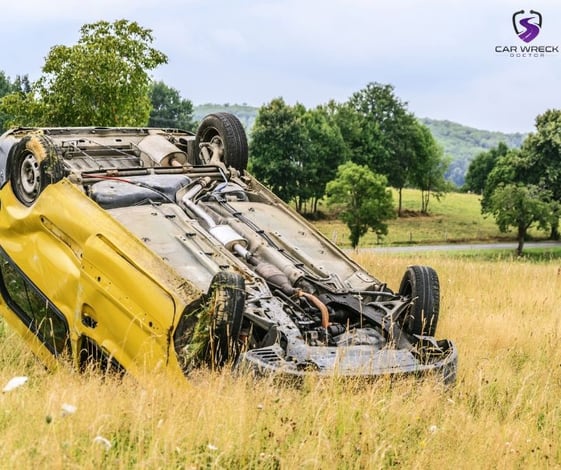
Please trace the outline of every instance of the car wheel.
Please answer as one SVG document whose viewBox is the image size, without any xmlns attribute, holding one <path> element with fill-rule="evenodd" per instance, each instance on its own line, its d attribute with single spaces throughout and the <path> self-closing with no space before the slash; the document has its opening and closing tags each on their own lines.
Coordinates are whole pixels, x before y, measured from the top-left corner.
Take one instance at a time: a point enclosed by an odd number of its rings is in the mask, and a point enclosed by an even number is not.
<svg viewBox="0 0 561 470">
<path fill-rule="evenodd" d="M 402 279 L 399 290 L 399 294 L 412 299 L 412 303 L 406 312 L 402 324 L 403 329 L 407 332 L 411 334 L 431 336 L 435 335 L 438 320 L 440 303 L 440 292 L 438 275 L 433 268 L 426 266 L 415 266 L 409 266 Z"/>
<path fill-rule="evenodd" d="M 243 126 L 236 116 L 229 113 L 215 113 L 206 116 L 200 124 L 195 137 L 195 148 L 198 153 L 196 160 L 196 164 L 210 164 L 222 162 L 228 167 L 232 167 L 243 173 L 247 167 L 248 159 L 248 147 L 246 135 Z"/>
<path fill-rule="evenodd" d="M 14 146 L 10 158 L 10 178 L 13 190 L 18 200 L 27 206 L 31 206 L 36 200 L 40 194 L 48 184 L 56 182 L 63 178 L 64 172 L 62 160 L 50 145 L 46 137 L 38 135 L 33 135 L 25 137 Z"/>
<path fill-rule="evenodd" d="M 209 339 L 206 356 L 212 368 L 220 367 L 230 361 L 235 361 L 239 353 L 240 347 L 239 337 L 242 323 L 245 300 L 245 282 L 243 277 L 237 274 L 228 272 L 218 272 L 213 279 L 209 291 L 210 312 Z"/>
</svg>

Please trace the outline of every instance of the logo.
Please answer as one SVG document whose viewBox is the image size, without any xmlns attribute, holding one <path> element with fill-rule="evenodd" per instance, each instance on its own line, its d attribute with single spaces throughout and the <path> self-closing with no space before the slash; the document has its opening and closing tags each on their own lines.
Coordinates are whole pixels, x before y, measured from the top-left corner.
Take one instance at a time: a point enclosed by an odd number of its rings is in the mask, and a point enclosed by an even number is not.
<svg viewBox="0 0 561 470">
<path fill-rule="evenodd" d="M 535 58 L 558 57 L 560 53 L 560 48 L 559 44 L 542 44 L 538 41 L 533 42 L 540 34 L 542 30 L 543 18 L 541 13 L 535 10 L 520 10 L 513 13 L 511 19 L 514 31 L 523 44 L 505 44 L 495 45 L 494 50 L 497 55 L 515 58 L 526 58 L 531 59 Z M 508 24 L 505 20 L 505 26 Z"/>
<path fill-rule="evenodd" d="M 542 25 L 542 14 L 534 10 L 529 10 L 529 15 L 523 16 L 525 13 L 524 9 L 514 13 L 512 17 L 512 21 L 515 32 L 521 40 L 527 43 L 531 42 L 539 35 Z"/>
</svg>

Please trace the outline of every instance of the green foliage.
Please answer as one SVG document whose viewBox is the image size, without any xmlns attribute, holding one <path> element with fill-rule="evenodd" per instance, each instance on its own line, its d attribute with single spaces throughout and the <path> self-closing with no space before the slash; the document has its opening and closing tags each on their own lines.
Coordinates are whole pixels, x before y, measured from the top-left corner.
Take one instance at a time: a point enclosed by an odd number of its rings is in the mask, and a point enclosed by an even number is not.
<svg viewBox="0 0 561 470">
<path fill-rule="evenodd" d="M 13 85 L 3 71 L 0 71 L 0 97 L 2 97 L 9 93 L 13 91 Z"/>
<path fill-rule="evenodd" d="M 393 202 L 391 191 L 387 189 L 387 179 L 382 175 L 374 174 L 366 166 L 348 162 L 338 167 L 337 178 L 327 184 L 328 205 L 342 205 L 341 219 L 349 226 L 351 244 L 353 248 L 357 247 L 360 239 L 370 228 L 379 236 L 387 234 L 387 225 L 383 222 L 394 217 Z"/>
<path fill-rule="evenodd" d="M 415 187 L 421 190 L 421 212 L 425 214 L 428 213 L 429 200 L 432 193 L 439 200 L 449 189 L 448 185 L 444 177 L 446 170 L 450 162 L 448 158 L 444 157 L 442 148 L 437 143 L 434 139 L 429 129 L 420 122 L 416 121 L 413 133 L 416 157 L 412 163 L 412 167 L 410 177 L 410 184 Z"/>
<path fill-rule="evenodd" d="M 151 47 L 153 38 L 150 30 L 142 28 L 135 22 L 118 20 L 112 23 L 101 21 L 82 26 L 80 39 L 75 46 L 58 45 L 51 48 L 43 66 L 43 74 L 28 93 L 8 95 L 2 102 L 2 110 L 13 117 L 12 124 L 21 125 L 69 126 L 83 126 L 95 124 L 101 126 L 144 126 L 148 121 L 151 105 L 150 97 L 151 80 L 147 72 L 166 62 L 166 55 Z"/>
<path fill-rule="evenodd" d="M 443 148 L 445 154 L 452 157 L 451 163 L 445 175 L 446 180 L 453 182 L 459 188 L 463 186 L 468 169 L 473 158 L 480 153 L 488 151 L 496 147 L 502 142 L 511 148 L 520 148 L 527 134 L 517 133 L 502 133 L 476 129 L 446 120 L 438 120 L 423 118 L 421 122 L 428 127 L 436 140 Z"/>
<path fill-rule="evenodd" d="M 31 88 L 28 77 L 27 75 L 21 76 L 16 76 L 16 79 L 12 83 L 2 70 L 0 72 L 0 133 L 6 130 L 13 119 L 11 114 L 1 105 L 4 101 L 8 102 L 13 99 L 12 94 L 15 94 L 15 98 L 19 98 L 30 92 Z"/>
<path fill-rule="evenodd" d="M 458 188 L 463 187 L 468 169 L 473 158 L 480 153 L 488 151 L 496 147 L 502 142 L 510 148 L 519 148 L 526 137 L 524 133 L 504 133 L 481 130 L 446 120 L 438 120 L 421 117 L 420 122 L 430 129 L 434 139 L 443 150 L 445 158 L 449 163 L 445 176 L 446 181 L 450 182 Z M 344 109 L 347 103 L 341 104 L 331 100 L 324 107 L 333 115 L 348 147 L 346 151 L 350 153 L 344 157 L 345 161 L 350 160 L 360 163 L 366 163 L 363 156 L 367 155 L 366 148 L 375 148 L 376 133 L 364 133 L 372 137 L 372 142 L 363 142 L 367 135 L 362 135 L 362 128 L 352 121 L 354 115 L 351 108 Z M 243 104 L 212 104 L 208 103 L 194 107 L 194 119 L 199 120 L 207 114 L 219 111 L 227 111 L 233 113 L 240 119 L 250 136 L 252 129 L 259 108 Z"/>
<path fill-rule="evenodd" d="M 152 84 L 151 99 L 152 108 L 148 125 L 152 127 L 177 128 L 188 130 L 195 130 L 195 124 L 193 120 L 193 106 L 190 100 L 182 99 L 177 89 L 168 86 L 162 81 L 158 81 Z"/>
<path fill-rule="evenodd" d="M 306 134 L 304 143 L 308 157 L 303 165 L 306 171 L 306 179 L 299 196 L 303 201 L 312 200 L 312 213 L 316 213 L 318 201 L 324 196 L 326 184 L 335 177 L 339 164 L 343 162 L 346 149 L 346 145 L 339 128 L 334 122 L 333 118 L 324 108 L 320 107 L 314 110 L 307 110 L 301 120 Z"/>
<path fill-rule="evenodd" d="M 333 178 L 344 153 L 345 144 L 337 126 L 333 124 L 332 118 L 325 109 L 307 110 L 301 105 L 289 106 L 279 97 L 261 108 L 255 122 L 250 145 L 250 168 L 257 178 L 261 180 L 286 201 L 295 201 L 297 210 L 301 213 L 307 201 L 312 201 L 312 211 L 315 212 L 318 200 L 324 195 L 326 183 Z"/>
<path fill-rule="evenodd" d="M 561 204 L 561 109 L 551 109 L 536 117 L 536 132 L 529 135 L 522 147 L 527 162 L 525 169 L 525 180 L 550 191 L 554 200 Z M 551 239 L 560 239 L 558 217 L 552 224 Z"/>
<path fill-rule="evenodd" d="M 517 251 L 521 255 L 527 231 L 532 224 L 536 224 L 538 228 L 544 230 L 551 226 L 555 216 L 557 204 L 551 201 L 551 193 L 536 186 L 522 183 L 498 185 L 491 194 L 488 211 L 493 215 L 500 230 L 504 233 L 512 228 L 517 229 L 518 246 Z"/>
<path fill-rule="evenodd" d="M 303 108 L 300 104 L 293 107 L 286 104 L 282 98 L 277 98 L 261 108 L 255 122 L 250 145 L 250 170 L 280 197 L 287 202 L 296 198 L 299 193 L 299 182 L 303 182 L 303 163 L 307 159 L 307 154 L 303 144 L 305 140 L 305 131 L 300 122 L 301 116 L 305 113 Z"/>
<path fill-rule="evenodd" d="M 552 191 L 554 199 L 561 200 L 561 110 L 555 110 L 551 109 L 536 118 L 536 132 L 530 134 L 523 144 L 522 149 L 528 160 L 527 167 L 528 172 L 527 176 L 530 181 L 535 184 L 540 184 Z"/>
<path fill-rule="evenodd" d="M 508 152 L 508 147 L 501 141 L 498 146 L 486 152 L 480 152 L 470 163 L 465 179 L 464 190 L 473 192 L 481 195 L 485 187 L 488 176 L 495 166 L 499 158 L 505 156 Z"/>
<path fill-rule="evenodd" d="M 405 103 L 395 96 L 393 86 L 370 82 L 364 89 L 353 94 L 347 104 L 359 115 L 353 119 L 357 122 L 358 139 L 365 142 L 358 147 L 363 149 L 363 154 L 357 159 L 353 159 L 354 163 L 365 164 L 375 171 L 386 176 L 390 185 L 400 190 L 409 184 L 424 190 L 423 206 L 428 203 L 429 196 L 433 190 L 441 194 L 445 191 L 444 176 L 447 164 L 443 157 L 443 153 L 433 139 L 428 128 L 419 123 L 413 114 L 407 111 Z M 401 214 L 401 205 L 398 203 L 398 214 Z"/>
<path fill-rule="evenodd" d="M 365 88 L 353 94 L 347 103 L 357 115 L 356 121 L 360 133 L 359 136 L 365 140 L 362 146 L 364 152 L 361 158 L 352 160 L 359 164 L 365 164 L 375 172 L 386 175 L 391 186 L 398 188 L 404 187 L 407 177 L 407 170 L 414 156 L 413 145 L 411 134 L 416 119 L 406 109 L 406 104 L 397 98 L 394 93 L 393 86 L 376 83 L 369 83 Z"/>
</svg>

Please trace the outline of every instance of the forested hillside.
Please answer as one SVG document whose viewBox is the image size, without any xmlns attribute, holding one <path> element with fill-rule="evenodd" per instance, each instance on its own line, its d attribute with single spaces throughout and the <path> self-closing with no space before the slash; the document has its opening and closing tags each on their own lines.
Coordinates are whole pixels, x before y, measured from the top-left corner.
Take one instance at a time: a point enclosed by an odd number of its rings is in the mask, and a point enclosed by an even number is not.
<svg viewBox="0 0 561 470">
<path fill-rule="evenodd" d="M 446 179 L 453 182 L 460 188 L 464 183 L 465 175 L 472 159 L 479 153 L 490 149 L 497 146 L 500 142 L 504 142 L 509 148 L 519 148 L 528 134 L 517 133 L 509 134 L 476 129 L 446 120 L 435 120 L 423 117 L 420 121 L 428 127 L 436 140 L 444 149 L 445 154 L 451 156 L 453 160 L 446 174 Z"/>
<path fill-rule="evenodd" d="M 446 174 L 446 178 L 460 188 L 464 183 L 466 172 L 472 159 L 479 153 L 495 147 L 502 141 L 509 147 L 519 148 L 527 134 L 517 133 L 509 134 L 476 129 L 446 120 L 436 120 L 422 117 L 421 122 L 428 127 L 436 140 L 444 149 L 444 153 L 452 158 L 452 162 Z M 194 119 L 198 121 L 207 114 L 220 111 L 226 111 L 238 116 L 249 135 L 259 108 L 247 105 L 227 104 L 205 104 L 194 107 Z"/>
</svg>

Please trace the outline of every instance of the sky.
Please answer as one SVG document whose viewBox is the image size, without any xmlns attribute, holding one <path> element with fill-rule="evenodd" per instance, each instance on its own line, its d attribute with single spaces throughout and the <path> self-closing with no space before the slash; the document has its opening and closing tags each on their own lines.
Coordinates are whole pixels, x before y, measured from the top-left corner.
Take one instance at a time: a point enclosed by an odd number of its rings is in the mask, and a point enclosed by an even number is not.
<svg viewBox="0 0 561 470">
<path fill-rule="evenodd" d="M 259 107 L 280 96 L 289 104 L 300 103 L 310 108 L 332 101 L 343 102 L 372 82 L 391 84 L 397 97 L 419 118 L 445 119 L 479 129 L 507 132 L 533 132 L 536 116 L 551 108 L 561 108 L 561 2 L 554 0 L 531 1 L 527 0 L 462 1 L 452 0 L 179 0 L 15 0 L 3 5 L 0 17 L 0 69 L 13 80 L 18 75 L 28 75 L 33 82 L 40 77 L 42 66 L 52 46 L 77 44 L 82 24 L 127 19 L 153 31 L 154 47 L 167 55 L 169 62 L 150 72 L 154 79 L 161 80 L 197 105 L 208 103 L 246 104 Z M 517 56 L 523 46 L 553 50 L 538 57 Z M 517 34 L 537 30 L 538 36 L 525 43 Z M 513 25 L 513 15 L 523 10 L 516 18 L 517 31 Z M 528 29 L 519 23 L 527 18 Z M 537 15 L 529 10 L 540 12 L 541 25 Z"/>
</svg>

